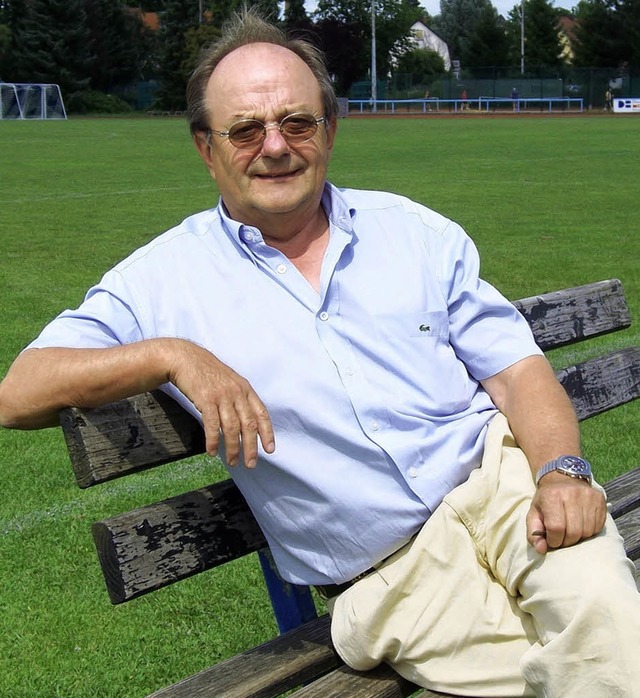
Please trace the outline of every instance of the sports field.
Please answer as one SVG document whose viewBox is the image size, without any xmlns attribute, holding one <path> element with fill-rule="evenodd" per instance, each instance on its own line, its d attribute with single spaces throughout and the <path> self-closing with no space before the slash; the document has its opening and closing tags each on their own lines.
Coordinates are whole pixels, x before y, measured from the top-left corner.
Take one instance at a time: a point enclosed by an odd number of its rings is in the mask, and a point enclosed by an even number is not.
<svg viewBox="0 0 640 698">
<path fill-rule="evenodd" d="M 277 631 L 263 597 L 257 561 L 251 558 L 118 607 L 109 605 L 88 529 L 93 521 L 207 483 L 224 475 L 221 467 L 203 458 L 84 491 L 77 490 L 58 429 L 31 433 L 0 431 L 0 696 L 10 698 L 137 698 L 272 636 Z M 640 341 L 640 198 L 638 194 L 639 116 L 585 116 L 574 118 L 351 118 L 341 121 L 329 176 L 339 186 L 392 190 L 413 197 L 462 223 L 480 248 L 484 277 L 512 298 L 613 277 L 623 280 L 635 322 L 631 330 L 597 340 L 598 348 L 563 350 L 552 357 L 557 365 Z M 180 119 L 131 119 L 74 119 L 64 122 L 0 122 L 0 287 L 0 376 L 16 354 L 59 310 L 79 304 L 85 291 L 113 263 L 192 212 L 214 205 L 218 195 L 189 140 L 187 127 Z M 585 449 L 601 481 L 640 463 L 639 401 L 584 424 Z"/>
</svg>

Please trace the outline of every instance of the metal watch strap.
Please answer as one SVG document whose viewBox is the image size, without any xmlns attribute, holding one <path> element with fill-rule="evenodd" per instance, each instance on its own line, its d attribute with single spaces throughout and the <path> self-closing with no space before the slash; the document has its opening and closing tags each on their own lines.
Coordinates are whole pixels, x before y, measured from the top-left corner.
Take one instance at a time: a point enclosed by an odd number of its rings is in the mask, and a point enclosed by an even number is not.
<svg viewBox="0 0 640 698">
<path fill-rule="evenodd" d="M 566 476 L 587 481 L 590 485 L 592 482 L 592 476 L 591 467 L 589 463 L 581 457 L 573 455 L 563 455 L 544 464 L 536 473 L 536 485 L 538 485 L 542 477 L 551 472 L 556 471 L 561 473 Z"/>
</svg>

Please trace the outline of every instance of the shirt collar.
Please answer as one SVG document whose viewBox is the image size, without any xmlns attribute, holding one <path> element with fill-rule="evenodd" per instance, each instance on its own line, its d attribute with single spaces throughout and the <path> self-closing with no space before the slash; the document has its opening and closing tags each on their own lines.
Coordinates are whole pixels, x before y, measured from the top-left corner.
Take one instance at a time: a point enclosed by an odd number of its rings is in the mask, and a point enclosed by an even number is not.
<svg viewBox="0 0 640 698">
<path fill-rule="evenodd" d="M 340 190 L 329 182 L 325 182 L 321 203 L 332 227 L 336 227 L 348 233 L 353 233 L 352 221 L 355 215 L 355 209 L 348 206 Z M 218 203 L 218 210 L 221 220 L 223 229 L 236 244 L 243 248 L 250 242 L 263 242 L 262 234 L 257 228 L 243 224 L 231 218 L 221 196 Z"/>
</svg>

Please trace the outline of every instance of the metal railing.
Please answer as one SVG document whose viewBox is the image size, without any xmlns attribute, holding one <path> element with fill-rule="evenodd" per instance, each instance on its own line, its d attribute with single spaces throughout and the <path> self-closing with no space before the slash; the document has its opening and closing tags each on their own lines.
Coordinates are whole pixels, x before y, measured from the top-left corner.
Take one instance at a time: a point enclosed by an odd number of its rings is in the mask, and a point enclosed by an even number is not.
<svg viewBox="0 0 640 698">
<path fill-rule="evenodd" d="M 389 114 L 408 113 L 451 112 L 455 113 L 473 110 L 486 112 L 510 110 L 516 113 L 528 111 L 571 111 L 584 112 L 584 100 L 580 98 L 567 97 L 523 98 L 514 99 L 510 97 L 480 97 L 466 99 L 439 99 L 441 98 L 376 100 L 375 104 L 377 113 Z M 353 100 L 349 99 L 349 112 L 358 113 L 368 113 L 372 111 L 372 100 Z"/>
</svg>

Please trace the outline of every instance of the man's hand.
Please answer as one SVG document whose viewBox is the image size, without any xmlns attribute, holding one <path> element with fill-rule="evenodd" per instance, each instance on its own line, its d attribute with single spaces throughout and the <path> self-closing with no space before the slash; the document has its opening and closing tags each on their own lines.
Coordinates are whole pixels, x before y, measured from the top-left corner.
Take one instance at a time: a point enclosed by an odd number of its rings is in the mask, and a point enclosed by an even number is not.
<svg viewBox="0 0 640 698">
<path fill-rule="evenodd" d="M 249 383 L 204 348 L 187 340 L 172 338 L 156 338 L 115 347 L 96 349 L 58 348 L 28 349 L 16 359 L 0 386 L 0 424 L 10 428 L 34 429 L 58 425 L 58 411 L 67 406 L 94 407 L 154 389 L 167 382 L 173 383 L 202 413 L 207 453 L 217 455 L 221 432 L 225 439 L 227 462 L 233 466 L 239 462 L 241 448 L 246 467 L 255 467 L 258 453 L 258 437 L 266 453 L 272 453 L 275 448 L 272 425 L 266 408 Z"/>
<path fill-rule="evenodd" d="M 558 473 L 549 473 L 541 479 L 527 516 L 527 538 L 538 553 L 544 554 L 550 549 L 571 546 L 600 532 L 604 525 L 607 512 L 605 498 L 600 491 L 590 486 L 587 482 Z"/>
<path fill-rule="evenodd" d="M 238 464 L 242 448 L 245 467 L 254 468 L 258 455 L 258 437 L 266 453 L 271 453 L 275 450 L 274 433 L 267 409 L 248 381 L 219 360 L 207 350 L 193 343 L 184 340 L 175 356 L 169 374 L 169 380 L 190 399 L 201 413 L 205 432 L 207 453 L 214 456 L 218 453 L 220 434 L 224 436 L 227 463 L 232 467 Z"/>
</svg>

